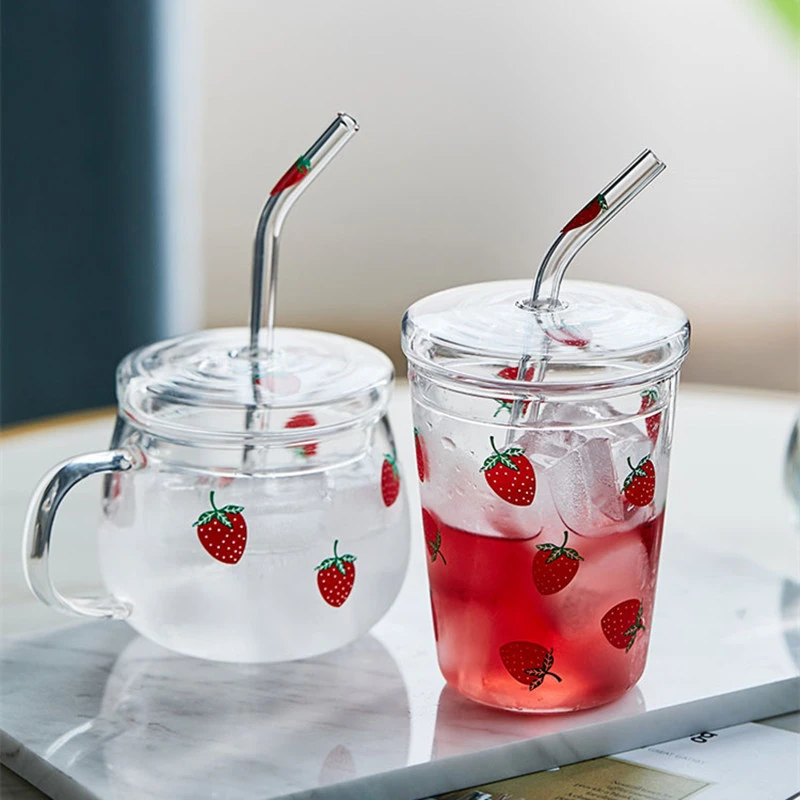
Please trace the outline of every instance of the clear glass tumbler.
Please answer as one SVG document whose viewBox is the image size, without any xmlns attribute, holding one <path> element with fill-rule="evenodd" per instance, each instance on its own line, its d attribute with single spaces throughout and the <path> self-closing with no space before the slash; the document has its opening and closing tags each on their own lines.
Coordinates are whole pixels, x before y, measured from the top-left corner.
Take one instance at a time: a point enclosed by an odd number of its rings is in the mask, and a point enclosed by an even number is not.
<svg viewBox="0 0 800 800">
<path fill-rule="evenodd" d="M 665 507 L 674 404 L 679 368 L 688 350 L 689 324 L 679 308 L 649 294 L 598 284 L 565 281 L 559 311 L 542 314 L 524 305 L 529 282 L 511 281 L 460 287 L 423 299 L 411 307 L 404 318 L 403 342 L 409 366 L 432 610 L 440 666 L 446 681 L 465 696 L 492 706 L 523 711 L 572 711 L 613 701 L 636 683 L 644 669 L 649 641 Z"/>
</svg>

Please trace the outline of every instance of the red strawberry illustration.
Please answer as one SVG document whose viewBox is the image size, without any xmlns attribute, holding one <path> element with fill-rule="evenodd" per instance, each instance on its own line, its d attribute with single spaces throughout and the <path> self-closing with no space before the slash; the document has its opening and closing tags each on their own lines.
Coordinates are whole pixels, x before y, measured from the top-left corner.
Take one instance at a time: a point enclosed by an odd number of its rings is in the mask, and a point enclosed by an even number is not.
<svg viewBox="0 0 800 800">
<path fill-rule="evenodd" d="M 334 557 L 323 560 L 316 568 L 318 588 L 323 599 L 331 606 L 339 607 L 346 601 L 352 590 L 356 575 L 354 563 L 357 558 L 351 554 L 337 555 L 338 539 L 334 543 Z"/>
<path fill-rule="evenodd" d="M 567 346 L 583 347 L 589 344 L 591 338 L 589 333 L 585 328 L 574 325 L 570 326 L 566 325 L 560 325 L 560 326 L 548 328 L 544 331 L 547 336 L 553 340 Z"/>
<path fill-rule="evenodd" d="M 622 490 L 627 500 L 634 506 L 643 507 L 651 503 L 654 497 L 655 487 L 655 469 L 648 453 L 635 467 L 628 457 L 627 462 L 631 470 L 624 482 Z"/>
<path fill-rule="evenodd" d="M 524 449 L 517 447 L 511 447 L 501 452 L 497 450 L 494 441 L 494 437 L 490 437 L 490 443 L 494 452 L 485 461 L 481 469 L 488 484 L 499 497 L 509 503 L 520 506 L 526 506 L 532 503 L 535 495 L 536 485 L 536 480 L 533 466 L 524 454 Z"/>
<path fill-rule="evenodd" d="M 432 515 L 427 510 L 423 509 L 422 514 L 424 535 L 427 546 L 430 551 L 430 559 L 433 564 L 439 557 L 443 565 L 447 564 L 445 557 L 440 548 L 442 539 L 439 527 Z"/>
<path fill-rule="evenodd" d="M 608 209 L 608 204 L 603 194 L 599 194 L 594 198 L 575 215 L 562 229 L 562 233 L 584 226 L 593 220 L 603 211 Z"/>
<path fill-rule="evenodd" d="M 218 509 L 214 502 L 215 492 L 211 491 L 210 496 L 211 510 L 203 512 L 193 524 L 197 529 L 197 534 L 200 542 L 206 551 L 215 559 L 226 564 L 235 564 L 240 560 L 245 549 L 247 538 L 247 525 L 241 513 L 244 510 L 242 506 L 228 505 Z"/>
<path fill-rule="evenodd" d="M 627 652 L 631 649 L 639 632 L 646 630 L 642 617 L 643 611 L 643 603 L 638 599 L 631 599 L 616 605 L 603 616 L 601 622 L 601 628 L 606 638 L 613 647 L 623 649 Z"/>
<path fill-rule="evenodd" d="M 274 196 L 300 182 L 304 179 L 310 170 L 311 165 L 309 159 L 305 157 L 300 157 L 279 180 L 270 192 L 270 196 Z"/>
<path fill-rule="evenodd" d="M 543 595 L 555 594 L 565 588 L 574 578 L 583 559 L 575 549 L 567 548 L 568 532 L 564 530 L 564 540 L 561 546 L 551 543 L 537 544 L 538 553 L 534 557 L 532 570 L 534 583 L 538 591 Z"/>
<path fill-rule="evenodd" d="M 648 437 L 655 443 L 659 434 L 662 415 L 661 412 L 646 417 L 645 422 Z M 639 412 L 642 413 L 655 405 L 658 399 L 658 392 L 654 389 L 649 389 L 641 392 L 641 402 Z"/>
<path fill-rule="evenodd" d="M 427 454 L 424 442 L 417 428 L 414 428 L 415 445 L 418 476 L 421 483 L 425 481 L 427 473 L 428 464 L 427 459 Z"/>
<path fill-rule="evenodd" d="M 519 373 L 519 367 L 509 366 L 502 369 L 497 373 L 497 377 L 507 380 L 516 381 Z M 511 412 L 513 400 L 496 400 L 499 405 L 493 416 L 495 417 L 503 410 Z M 534 375 L 535 367 L 529 367 L 524 374 L 523 381 L 531 381 Z M 524 415 L 531 401 L 523 401 L 522 406 L 522 412 Z"/>
<path fill-rule="evenodd" d="M 515 680 L 528 686 L 531 691 L 542 685 L 546 676 L 550 676 L 561 682 L 562 678 L 550 671 L 554 663 L 553 648 L 548 649 L 538 644 L 524 641 L 514 641 L 502 645 L 499 650 L 500 656 L 504 666 Z"/>
<path fill-rule="evenodd" d="M 317 419 L 310 413 L 306 412 L 302 412 L 297 414 L 287 421 L 284 427 L 287 429 L 292 429 L 314 427 L 317 425 Z M 316 442 L 307 443 L 295 448 L 297 453 L 305 457 L 310 457 L 316 454 L 318 446 Z"/>
<path fill-rule="evenodd" d="M 328 785 L 341 782 L 355 778 L 357 773 L 353 755 L 346 746 L 338 744 L 327 755 L 321 768 L 318 782 L 320 786 Z"/>
<path fill-rule="evenodd" d="M 390 454 L 386 454 L 383 461 L 381 473 L 381 489 L 383 502 L 386 507 L 390 507 L 396 500 L 399 494 L 400 486 L 400 476 L 395 456 Z"/>
<path fill-rule="evenodd" d="M 519 368 L 514 366 L 509 366 L 502 369 L 497 373 L 497 377 L 507 380 L 517 380 L 519 372 Z M 534 371 L 534 367 L 530 367 L 525 371 L 523 381 L 530 381 L 533 379 Z"/>
</svg>

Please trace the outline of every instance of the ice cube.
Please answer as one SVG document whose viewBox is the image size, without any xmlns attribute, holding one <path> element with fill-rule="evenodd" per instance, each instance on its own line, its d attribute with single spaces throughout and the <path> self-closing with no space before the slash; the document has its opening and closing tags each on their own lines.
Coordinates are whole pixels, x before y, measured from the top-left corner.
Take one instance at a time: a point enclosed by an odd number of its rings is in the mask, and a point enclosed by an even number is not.
<svg viewBox="0 0 800 800">
<path fill-rule="evenodd" d="M 550 424 L 557 423 L 571 425 L 582 425 L 601 424 L 612 420 L 620 416 L 619 412 L 609 403 L 600 401 L 585 405 L 577 402 L 561 403 L 546 403 L 541 406 L 540 419 Z"/>
<path fill-rule="evenodd" d="M 516 444 L 524 449 L 526 455 L 536 467 L 546 469 L 565 456 L 569 452 L 582 444 L 586 441 L 586 437 L 577 432 L 564 429 L 543 429 L 525 431 Z"/>
<path fill-rule="evenodd" d="M 591 438 L 569 452 L 546 470 L 543 477 L 548 485 L 557 511 L 567 528 L 583 536 L 600 536 L 608 534 L 625 518 L 625 512 L 619 488 L 617 484 L 610 441 L 604 438 Z"/>
<path fill-rule="evenodd" d="M 583 626 L 591 630 L 592 635 L 600 634 L 597 615 L 630 598 L 639 598 L 646 601 L 653 595 L 653 576 L 646 548 L 640 535 L 634 531 L 587 539 L 570 536 L 568 545 L 578 551 L 582 558 L 575 581 L 569 588 L 547 597 L 548 607 L 554 611 L 553 617 L 573 637 Z"/>
</svg>

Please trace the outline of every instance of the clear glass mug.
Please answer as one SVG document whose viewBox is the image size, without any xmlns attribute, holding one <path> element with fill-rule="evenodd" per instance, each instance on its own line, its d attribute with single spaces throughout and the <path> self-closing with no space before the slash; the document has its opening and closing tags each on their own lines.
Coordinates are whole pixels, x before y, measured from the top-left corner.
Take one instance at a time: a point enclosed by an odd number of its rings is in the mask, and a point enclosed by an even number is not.
<svg viewBox="0 0 800 800">
<path fill-rule="evenodd" d="M 688 347 L 688 324 L 678 308 L 655 297 L 595 284 L 565 282 L 564 313 L 543 316 L 535 330 L 514 298 L 525 296 L 530 284 L 510 281 L 455 289 L 421 300 L 406 312 L 403 346 L 408 357 L 432 611 L 440 668 L 448 683 L 467 697 L 488 705 L 522 711 L 572 711 L 613 701 L 634 685 L 644 670 L 650 635 L 664 515 L 678 370 Z M 522 349 L 534 354 L 519 380 Z M 635 329 L 643 330 L 652 347 L 644 350 Z M 647 330 L 649 314 L 661 322 Z"/>
<path fill-rule="evenodd" d="M 182 654 L 223 661 L 264 662 L 303 658 L 338 648 L 366 632 L 388 609 L 400 589 L 408 561 L 408 511 L 387 413 L 393 374 L 386 356 L 361 342 L 320 332 L 277 330 L 281 354 L 252 379 L 254 362 L 240 345 L 247 340 L 244 329 L 206 332 L 153 345 L 128 355 L 118 367 L 117 389 L 120 411 L 109 451 L 74 457 L 43 478 L 32 498 L 26 523 L 24 563 L 29 586 L 43 602 L 68 613 L 97 618 L 126 619 L 141 635 Z M 48 559 L 52 525 L 59 503 L 76 482 L 94 473 L 106 473 L 98 541 L 102 574 L 110 596 L 88 599 L 64 598 L 49 580 Z"/>
</svg>

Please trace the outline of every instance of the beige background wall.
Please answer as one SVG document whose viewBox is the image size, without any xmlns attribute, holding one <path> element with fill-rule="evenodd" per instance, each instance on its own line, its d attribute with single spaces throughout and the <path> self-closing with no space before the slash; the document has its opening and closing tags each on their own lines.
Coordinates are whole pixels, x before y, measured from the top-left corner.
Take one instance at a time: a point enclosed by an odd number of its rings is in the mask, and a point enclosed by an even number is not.
<svg viewBox="0 0 800 800">
<path fill-rule="evenodd" d="M 686 308 L 694 324 L 694 350 L 685 372 L 689 379 L 790 389 L 798 387 L 799 338 L 798 195 L 798 56 L 787 35 L 756 0 L 557 0 L 405 0 L 401 2 L 293 0 L 207 0 L 189 5 L 202 39 L 202 236 L 205 324 L 247 324 L 251 239 L 258 212 L 273 182 L 340 109 L 359 118 L 363 130 L 293 211 L 283 237 L 279 310 L 280 324 L 326 328 L 365 338 L 397 356 L 401 312 L 413 299 L 448 286 L 482 279 L 531 276 L 557 229 L 645 146 L 668 162 L 668 171 L 592 243 L 571 268 L 571 276 L 623 283 L 665 295 Z"/>
</svg>

